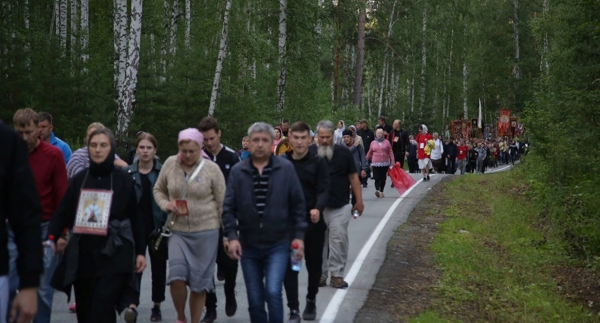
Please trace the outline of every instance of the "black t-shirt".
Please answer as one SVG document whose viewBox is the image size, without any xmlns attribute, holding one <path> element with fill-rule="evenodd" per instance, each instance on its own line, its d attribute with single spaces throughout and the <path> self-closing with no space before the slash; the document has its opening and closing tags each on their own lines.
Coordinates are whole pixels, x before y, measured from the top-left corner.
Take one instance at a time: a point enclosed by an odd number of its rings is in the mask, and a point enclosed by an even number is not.
<svg viewBox="0 0 600 323">
<path fill-rule="evenodd" d="M 152 185 L 149 179 L 147 174 L 139 173 L 140 177 L 142 186 L 142 194 L 138 203 L 139 209 L 143 217 L 145 232 L 148 232 L 154 229 L 154 223 L 152 205 Z"/>
<path fill-rule="evenodd" d="M 391 133 L 393 129 L 391 125 L 387 124 L 383 126 L 378 125 L 375 129 L 375 130 L 379 129 L 383 129 L 387 134 Z"/>
<path fill-rule="evenodd" d="M 330 178 L 330 193 L 326 206 L 332 208 L 341 208 L 349 203 L 350 186 L 350 182 L 348 175 L 357 172 L 353 156 L 351 154 L 349 149 L 340 145 L 334 145 L 334 153 L 331 161 L 328 161 L 328 167 Z"/>
<path fill-rule="evenodd" d="M 227 181 L 231 168 L 238 162 L 240 161 L 240 158 L 236 151 L 222 144 L 221 149 L 217 156 L 214 156 L 204 148 L 205 153 L 209 156 L 212 161 L 218 164 L 223 174 L 226 181 Z"/>
</svg>

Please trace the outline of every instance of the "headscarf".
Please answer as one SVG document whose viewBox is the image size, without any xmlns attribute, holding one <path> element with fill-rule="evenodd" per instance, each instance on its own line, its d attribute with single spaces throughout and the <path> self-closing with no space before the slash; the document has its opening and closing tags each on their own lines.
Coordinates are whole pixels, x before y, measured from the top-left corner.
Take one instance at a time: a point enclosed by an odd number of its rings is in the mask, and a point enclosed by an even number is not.
<svg viewBox="0 0 600 323">
<path fill-rule="evenodd" d="M 198 129 L 194 128 L 187 128 L 187 129 L 180 131 L 178 137 L 178 144 L 182 142 L 182 141 L 191 140 L 197 143 L 200 148 L 201 153 L 202 157 L 207 158 L 205 159 L 210 159 L 203 149 L 203 142 L 204 138 L 202 134 Z M 179 161 L 181 161 L 181 157 L 179 152 L 177 155 Z"/>
<path fill-rule="evenodd" d="M 89 159 L 89 171 L 93 176 L 97 177 L 109 175 L 113 170 L 115 166 L 114 165 L 115 158 L 116 152 L 115 154 L 116 143 L 111 131 L 108 128 L 110 135 L 108 135 L 110 144 L 111 145 L 111 149 L 109 153 L 104 161 L 98 164 L 93 161 L 89 152 L 90 147 L 89 146 L 89 141 L 87 147 Z M 101 133 L 105 135 L 107 134 Z"/>
<path fill-rule="evenodd" d="M 350 129 L 353 131 L 353 138 L 356 138 L 357 134 L 357 130 L 355 126 L 353 125 L 351 125 L 347 128 Z"/>
<path fill-rule="evenodd" d="M 426 125 L 422 124 L 421 126 L 424 132 L 427 133 L 428 131 L 428 129 Z"/>
</svg>

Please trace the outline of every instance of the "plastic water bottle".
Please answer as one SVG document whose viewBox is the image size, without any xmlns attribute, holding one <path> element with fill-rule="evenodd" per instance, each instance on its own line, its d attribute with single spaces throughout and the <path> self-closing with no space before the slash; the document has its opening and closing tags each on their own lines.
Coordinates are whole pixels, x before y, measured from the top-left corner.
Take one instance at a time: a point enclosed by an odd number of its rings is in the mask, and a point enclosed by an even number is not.
<svg viewBox="0 0 600 323">
<path fill-rule="evenodd" d="M 297 260 L 296 256 L 298 252 L 298 249 L 299 247 L 297 243 L 294 243 L 292 246 L 291 259 L 291 266 L 292 270 L 298 272 L 301 270 L 302 264 L 302 260 Z"/>
<path fill-rule="evenodd" d="M 357 219 L 360 215 L 358 211 L 359 210 L 354 210 L 353 212 L 352 210 L 352 215 L 354 219 Z"/>
<path fill-rule="evenodd" d="M 55 255 L 54 246 L 55 245 L 54 240 L 54 238 L 51 234 L 48 238 L 48 239 L 49 240 L 44 243 L 44 258 L 43 260 L 44 268 L 49 268 Z"/>
</svg>

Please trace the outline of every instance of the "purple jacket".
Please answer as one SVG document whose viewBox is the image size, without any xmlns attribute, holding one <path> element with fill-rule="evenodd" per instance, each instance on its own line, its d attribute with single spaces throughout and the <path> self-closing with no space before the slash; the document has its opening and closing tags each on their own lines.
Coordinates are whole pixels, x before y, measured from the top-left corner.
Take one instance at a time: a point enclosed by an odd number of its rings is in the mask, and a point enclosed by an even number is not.
<svg viewBox="0 0 600 323">
<path fill-rule="evenodd" d="M 375 140 L 371 143 L 369 151 L 366 156 L 367 160 L 372 159 L 372 166 L 389 166 L 395 164 L 394 156 L 393 154 L 392 147 L 389 141 L 384 139 L 381 143 Z"/>
</svg>

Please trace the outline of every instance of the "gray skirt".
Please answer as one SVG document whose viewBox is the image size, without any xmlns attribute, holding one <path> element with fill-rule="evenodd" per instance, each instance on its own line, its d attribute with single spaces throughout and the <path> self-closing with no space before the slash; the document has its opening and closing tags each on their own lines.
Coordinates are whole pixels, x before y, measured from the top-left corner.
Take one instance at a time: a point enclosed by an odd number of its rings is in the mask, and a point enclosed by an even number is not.
<svg viewBox="0 0 600 323">
<path fill-rule="evenodd" d="M 173 231 L 169 241 L 168 249 L 169 255 L 169 272 L 167 285 L 174 281 L 184 281 L 190 288 L 192 292 L 200 293 L 204 291 L 213 292 L 215 288 L 213 279 L 219 239 L 219 229 L 189 233 L 177 231 Z"/>
</svg>

